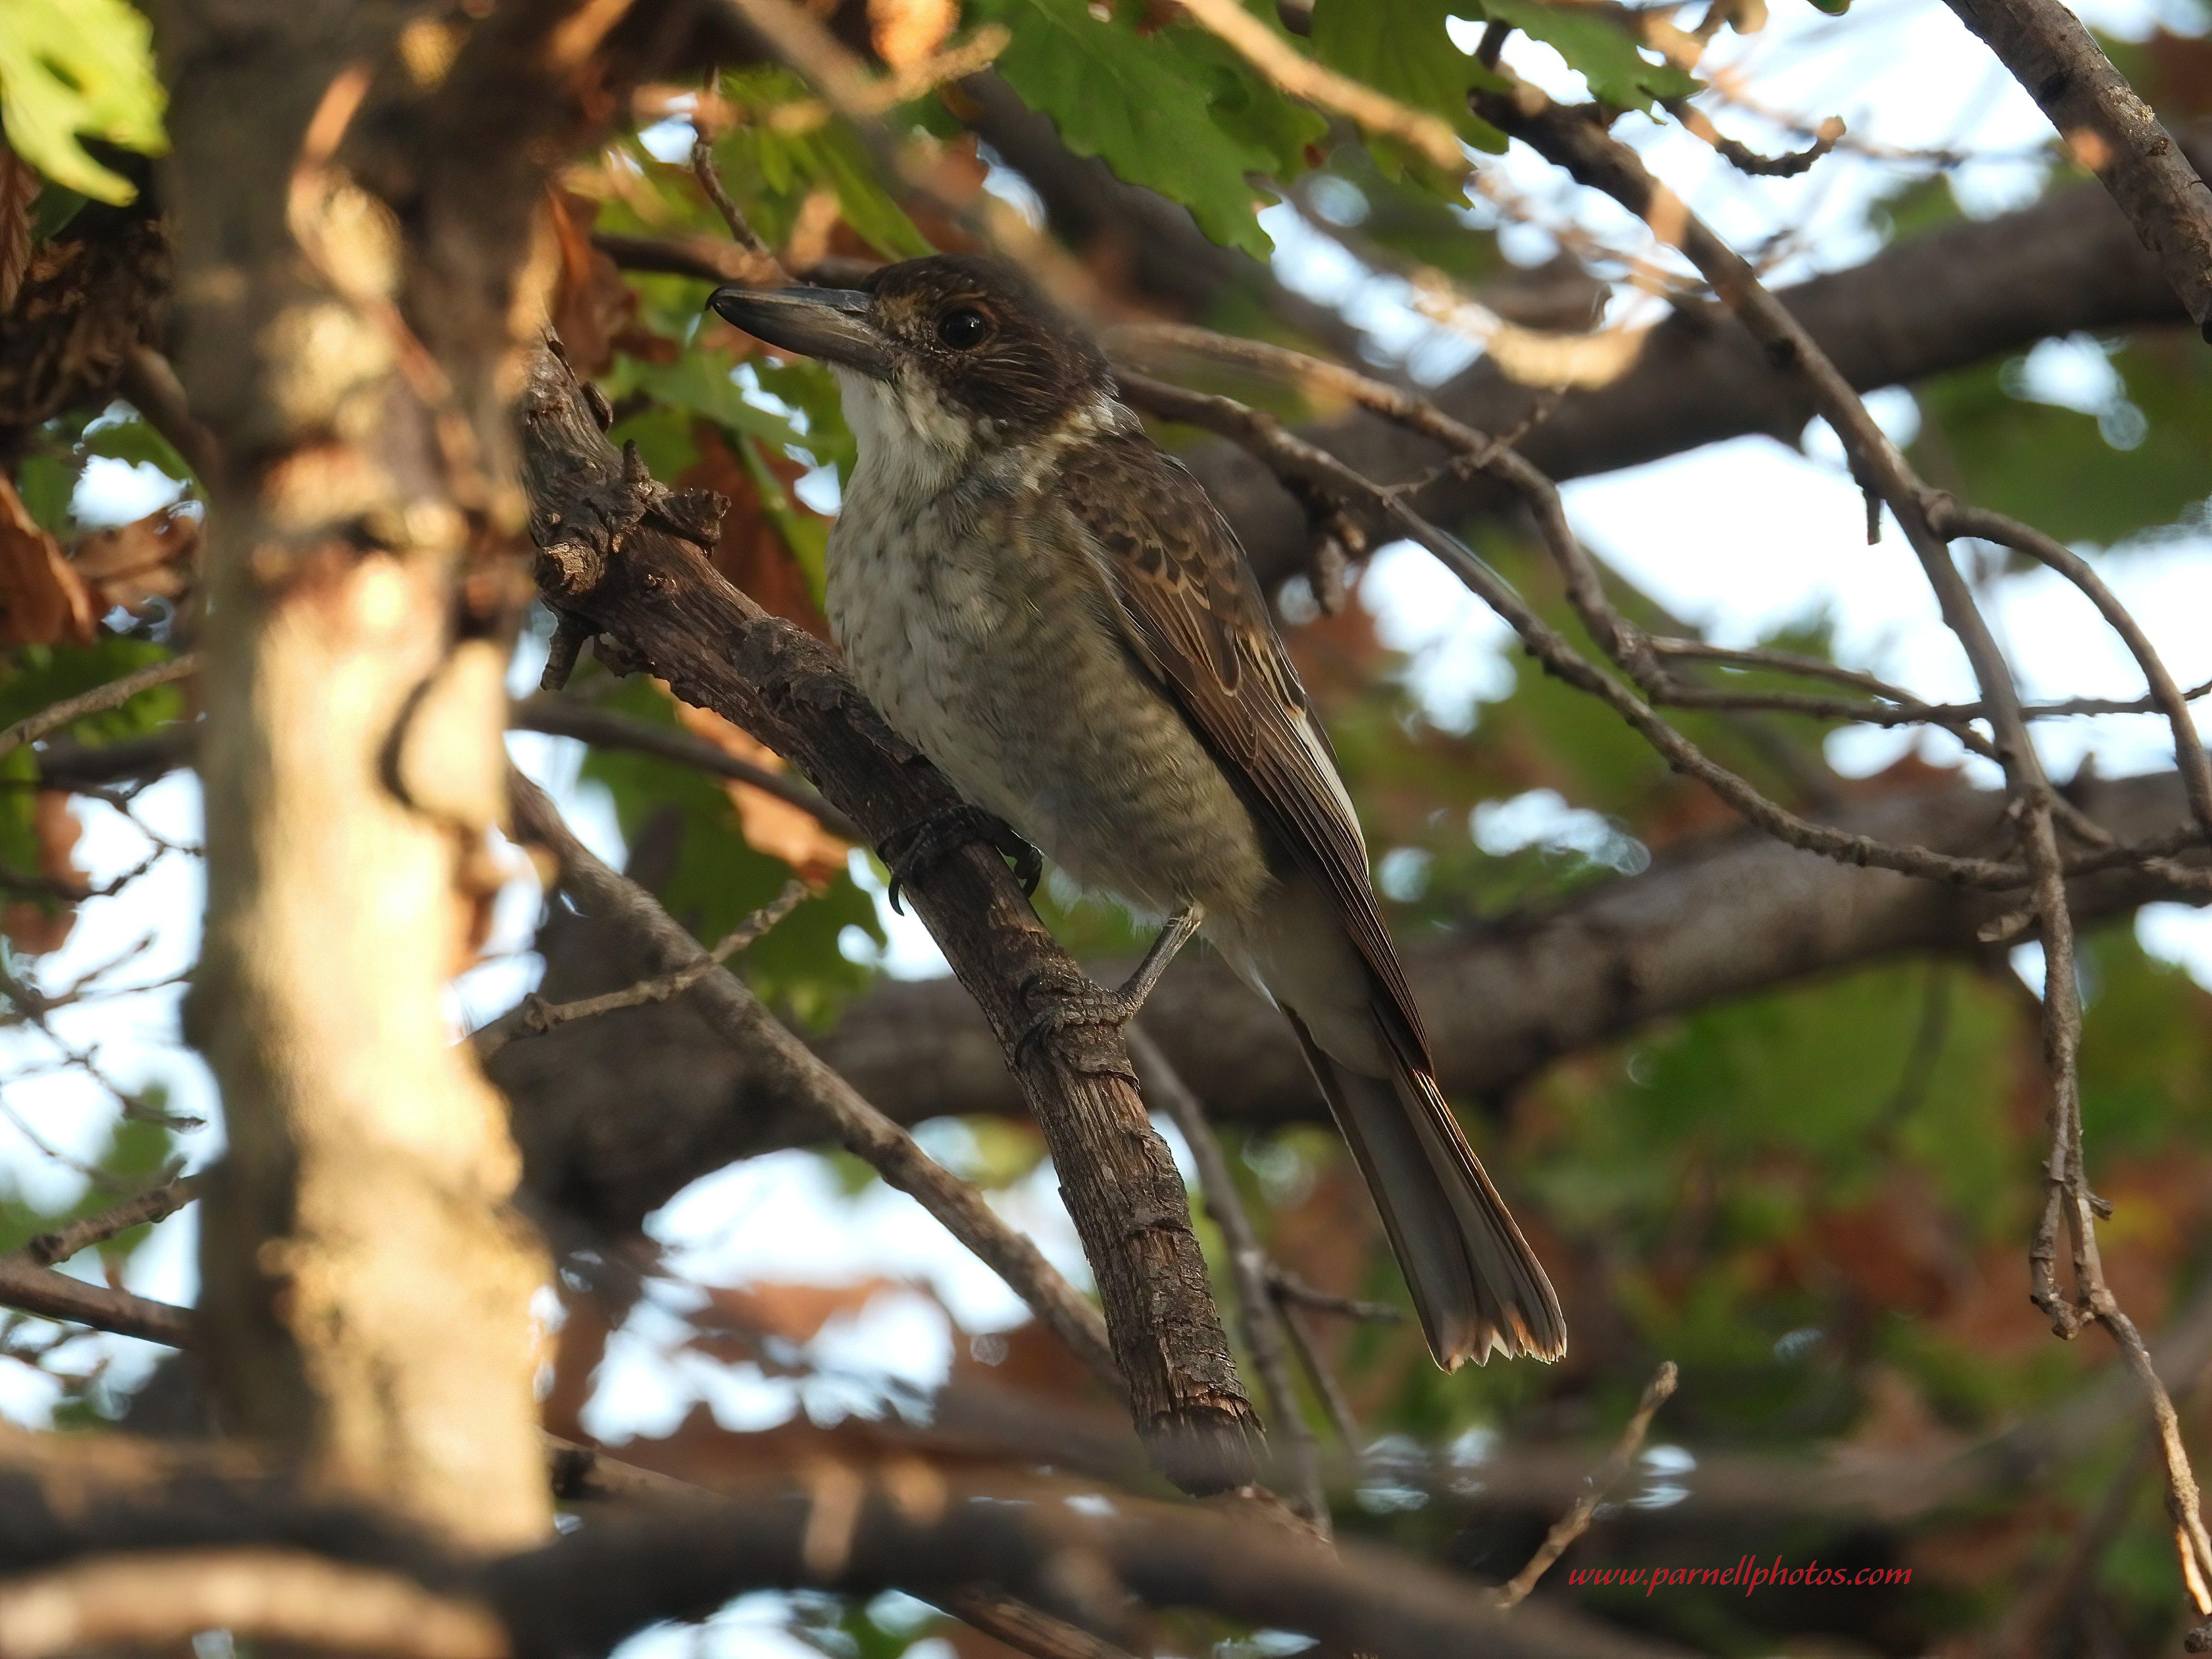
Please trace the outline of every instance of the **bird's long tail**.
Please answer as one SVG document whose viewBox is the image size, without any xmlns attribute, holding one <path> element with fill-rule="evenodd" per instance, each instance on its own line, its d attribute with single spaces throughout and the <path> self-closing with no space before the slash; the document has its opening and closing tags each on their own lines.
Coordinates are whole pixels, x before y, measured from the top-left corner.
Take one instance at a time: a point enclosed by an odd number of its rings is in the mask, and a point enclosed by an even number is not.
<svg viewBox="0 0 2212 1659">
<path fill-rule="evenodd" d="M 1565 1328 L 1558 1299 L 1549 1280 L 1447 1106 L 1432 1076 L 1403 1060 L 1378 1029 L 1377 1045 L 1389 1057 L 1387 1078 L 1352 1068 L 1322 1051 L 1294 1012 L 1290 1020 L 1377 1205 L 1436 1360 L 1448 1370 L 1471 1358 L 1482 1364 L 1492 1352 L 1554 1360 L 1565 1352 Z"/>
</svg>

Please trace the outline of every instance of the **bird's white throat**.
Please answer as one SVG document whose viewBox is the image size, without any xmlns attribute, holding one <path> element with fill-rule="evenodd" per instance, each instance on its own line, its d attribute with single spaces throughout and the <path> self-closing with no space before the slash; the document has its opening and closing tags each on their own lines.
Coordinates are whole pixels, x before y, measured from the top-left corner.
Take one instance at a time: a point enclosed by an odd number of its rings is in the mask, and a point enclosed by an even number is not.
<svg viewBox="0 0 2212 1659">
<path fill-rule="evenodd" d="M 908 364 L 889 382 L 842 366 L 836 368 L 847 423 L 855 440 L 858 460 L 846 493 L 865 492 L 890 501 L 912 502 L 933 498 L 946 490 L 977 452 L 981 436 L 975 419 L 949 406 L 926 374 Z"/>
</svg>

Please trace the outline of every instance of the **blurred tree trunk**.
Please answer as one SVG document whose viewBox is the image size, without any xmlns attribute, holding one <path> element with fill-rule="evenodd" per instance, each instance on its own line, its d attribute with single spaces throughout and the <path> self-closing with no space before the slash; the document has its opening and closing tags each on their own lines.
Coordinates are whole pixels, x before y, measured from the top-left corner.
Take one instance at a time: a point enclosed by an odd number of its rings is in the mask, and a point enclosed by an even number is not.
<svg viewBox="0 0 2212 1659">
<path fill-rule="evenodd" d="M 502 367 L 542 312 L 539 275 L 522 268 L 542 188 L 514 102 L 545 94 L 528 20 L 409 23 L 400 8 L 277 0 L 179 1 L 163 17 L 175 152 L 165 180 L 179 226 L 179 378 L 222 456 L 210 483 L 205 651 L 208 935 L 188 1026 L 222 1085 L 229 1148 L 204 1206 L 200 1320 L 225 1425 L 264 1442 L 324 1493 L 380 1505 L 471 1552 L 516 1548 L 548 1530 L 550 1506 L 536 1434 L 530 1296 L 546 1274 L 541 1247 L 508 1205 L 519 1170 L 502 1102 L 449 1031 L 444 989 L 472 949 L 496 882 L 484 835 L 501 814 L 503 667 L 515 609 L 502 585 L 520 515 L 506 441 Z M 496 67 L 514 84 L 489 100 L 470 85 Z M 503 124 L 497 137 L 458 131 L 463 119 Z"/>
</svg>

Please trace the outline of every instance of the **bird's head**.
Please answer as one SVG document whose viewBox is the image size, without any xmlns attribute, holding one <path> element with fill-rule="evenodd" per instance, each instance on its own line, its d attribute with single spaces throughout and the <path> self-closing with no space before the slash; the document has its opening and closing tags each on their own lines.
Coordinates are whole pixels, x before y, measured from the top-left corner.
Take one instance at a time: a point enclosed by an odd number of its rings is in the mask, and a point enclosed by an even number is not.
<svg viewBox="0 0 2212 1659">
<path fill-rule="evenodd" d="M 1018 271 L 998 262 L 968 255 L 936 255 L 886 266 L 861 290 L 718 289 L 708 303 L 722 318 L 770 345 L 822 359 L 837 371 L 848 418 L 864 453 L 879 444 L 906 449 L 918 441 L 946 454 L 1036 441 L 1111 405 L 1115 383 L 1103 354 Z"/>
</svg>

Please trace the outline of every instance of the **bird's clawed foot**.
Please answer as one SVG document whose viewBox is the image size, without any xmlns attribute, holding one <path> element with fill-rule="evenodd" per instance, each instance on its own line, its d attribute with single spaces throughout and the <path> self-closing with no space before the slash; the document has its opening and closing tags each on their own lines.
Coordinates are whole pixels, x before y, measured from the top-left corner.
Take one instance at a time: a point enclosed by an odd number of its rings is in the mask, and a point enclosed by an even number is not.
<svg viewBox="0 0 2212 1659">
<path fill-rule="evenodd" d="M 1018 1061 L 1032 1042 L 1077 1026 L 1123 1029 L 1138 1016 L 1167 967 L 1199 930 L 1205 917 L 1204 907 L 1193 902 L 1177 911 L 1158 935 L 1135 971 L 1120 988 L 1109 990 L 1081 975 L 1041 975 L 1026 989 L 1045 992 L 1048 1000 L 1017 1039 L 1015 1052 Z"/>
<path fill-rule="evenodd" d="M 1026 896 L 1033 895 L 1042 876 L 1043 860 L 1039 850 L 1018 835 L 1002 818 L 981 808 L 964 803 L 933 811 L 892 833 L 878 849 L 890 873 L 888 898 L 894 913 L 902 913 L 901 893 L 903 885 L 963 846 L 975 842 L 986 844 L 1012 860 L 1014 873 Z"/>
</svg>

